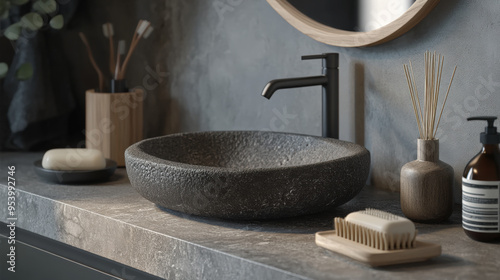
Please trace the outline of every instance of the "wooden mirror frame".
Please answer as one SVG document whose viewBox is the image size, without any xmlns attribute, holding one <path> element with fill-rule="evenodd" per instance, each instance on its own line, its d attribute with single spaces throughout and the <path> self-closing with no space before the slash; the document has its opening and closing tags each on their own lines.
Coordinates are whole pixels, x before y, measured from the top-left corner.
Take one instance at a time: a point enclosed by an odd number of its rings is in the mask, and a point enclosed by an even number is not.
<svg viewBox="0 0 500 280">
<path fill-rule="evenodd" d="M 377 45 L 394 39 L 402 35 L 412 28 L 418 23 L 438 4 L 439 0 L 416 0 L 405 13 L 390 23 L 377 29 L 366 32 L 355 32 L 342 30 L 327 26 L 312 19 L 302 13 L 286 0 L 267 0 L 268 3 L 290 24 L 303 33 L 316 40 L 323 43 L 335 46 L 346 47 L 356 47 Z"/>
</svg>

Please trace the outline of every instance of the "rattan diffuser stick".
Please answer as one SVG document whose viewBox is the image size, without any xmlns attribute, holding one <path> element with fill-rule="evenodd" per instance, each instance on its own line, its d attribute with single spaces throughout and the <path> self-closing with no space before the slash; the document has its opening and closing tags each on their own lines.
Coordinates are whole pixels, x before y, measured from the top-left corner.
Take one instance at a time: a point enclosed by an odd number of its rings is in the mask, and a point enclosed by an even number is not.
<svg viewBox="0 0 500 280">
<path fill-rule="evenodd" d="M 437 130 L 448 96 L 457 66 L 455 66 L 444 100 L 442 102 L 441 109 L 438 116 L 437 110 L 438 106 L 442 72 L 443 72 L 444 60 L 444 56 L 427 51 L 424 56 L 425 79 L 424 84 L 424 89 L 423 106 L 421 106 L 421 102 L 419 97 L 412 65 L 410 60 L 409 65 L 404 64 L 403 66 L 409 89 L 412 104 L 417 122 L 420 138 L 420 139 L 429 140 L 435 139 Z M 436 122 L 437 115 L 438 117 Z"/>
</svg>

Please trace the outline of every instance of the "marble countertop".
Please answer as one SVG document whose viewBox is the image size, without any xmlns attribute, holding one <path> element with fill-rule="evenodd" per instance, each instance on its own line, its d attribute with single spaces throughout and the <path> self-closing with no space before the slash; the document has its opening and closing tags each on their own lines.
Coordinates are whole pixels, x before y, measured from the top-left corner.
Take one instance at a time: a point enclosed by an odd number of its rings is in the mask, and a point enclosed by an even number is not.
<svg viewBox="0 0 500 280">
<path fill-rule="evenodd" d="M 132 189 L 124 169 L 119 169 L 107 183 L 88 185 L 58 185 L 41 181 L 34 172 L 32 163 L 43 155 L 38 153 L 0 153 L 0 201 L 7 201 L 7 165 L 16 165 L 18 226 L 24 229 L 161 277 L 169 279 L 439 279 L 447 278 L 460 279 L 496 279 L 500 273 L 500 243 L 489 244 L 477 242 L 466 237 L 461 228 L 459 205 L 448 222 L 433 225 L 417 224 L 420 240 L 442 244 L 442 255 L 426 262 L 377 268 L 372 268 L 319 247 L 314 244 L 314 232 L 332 229 L 332 221 L 335 216 L 344 216 L 348 213 L 370 207 L 386 210 L 401 215 L 398 194 L 377 190 L 367 187 L 353 200 L 333 211 L 304 217 L 270 221 L 234 222 L 188 216 L 181 213 L 162 210 L 143 198 Z M 7 212 L 6 203 L 0 203 L 0 221 L 6 222 Z"/>
</svg>

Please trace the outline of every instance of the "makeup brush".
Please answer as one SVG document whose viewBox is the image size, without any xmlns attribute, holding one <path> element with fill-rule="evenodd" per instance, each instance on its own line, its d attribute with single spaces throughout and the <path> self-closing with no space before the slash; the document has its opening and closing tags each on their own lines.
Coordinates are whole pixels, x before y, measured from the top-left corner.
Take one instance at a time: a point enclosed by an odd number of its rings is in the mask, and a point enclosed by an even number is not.
<svg viewBox="0 0 500 280">
<path fill-rule="evenodd" d="M 111 75 L 113 75 L 115 68 L 115 62 L 114 43 L 113 39 L 114 33 L 113 25 L 110 23 L 104 23 L 102 27 L 104 36 L 109 39 L 110 56 L 109 67 Z"/>
<path fill-rule="evenodd" d="M 132 41 L 131 41 L 129 50 L 121 68 L 118 77 L 118 79 L 123 79 L 126 71 L 129 60 L 137 45 L 141 38 L 147 38 L 152 33 L 153 29 L 150 22 L 146 20 L 140 20 L 133 35 Z"/>
<path fill-rule="evenodd" d="M 103 92 L 104 84 L 104 80 L 102 71 L 100 69 L 95 61 L 87 39 L 84 33 L 80 32 L 79 31 L 79 35 L 82 41 L 86 47 L 87 53 L 90 61 L 93 67 L 97 73 L 98 75 L 99 87 L 99 91 L 102 92 Z"/>
</svg>

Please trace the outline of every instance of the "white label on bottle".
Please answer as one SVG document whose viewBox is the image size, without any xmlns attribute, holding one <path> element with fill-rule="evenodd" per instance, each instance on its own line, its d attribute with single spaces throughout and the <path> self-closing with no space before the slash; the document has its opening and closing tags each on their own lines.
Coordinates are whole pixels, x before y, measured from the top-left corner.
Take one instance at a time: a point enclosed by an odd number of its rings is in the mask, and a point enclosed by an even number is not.
<svg viewBox="0 0 500 280">
<path fill-rule="evenodd" d="M 470 180 L 462 177 L 462 222 L 463 228 L 471 231 L 485 233 L 496 233 L 500 232 L 499 228 L 500 220 L 499 197 L 500 199 L 500 181 L 488 181 Z"/>
</svg>

